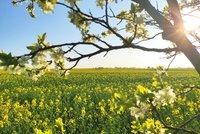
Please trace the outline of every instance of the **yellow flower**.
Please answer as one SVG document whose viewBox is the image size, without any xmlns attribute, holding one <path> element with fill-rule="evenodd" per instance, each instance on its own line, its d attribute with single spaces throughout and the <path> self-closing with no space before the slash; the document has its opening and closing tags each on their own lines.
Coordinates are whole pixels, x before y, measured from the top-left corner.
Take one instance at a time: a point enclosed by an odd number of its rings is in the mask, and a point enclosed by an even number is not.
<svg viewBox="0 0 200 134">
<path fill-rule="evenodd" d="M 14 108 L 14 110 L 18 111 L 18 109 L 20 109 L 24 106 L 21 106 L 19 102 L 15 102 L 13 106 Z"/>
<path fill-rule="evenodd" d="M 45 128 L 47 126 L 47 122 L 43 122 L 42 124 Z"/>
<path fill-rule="evenodd" d="M 106 115 L 106 112 L 103 106 L 101 106 L 100 109 L 102 115 Z"/>
<path fill-rule="evenodd" d="M 3 116 L 3 118 L 6 122 L 8 119 L 8 115 L 7 114 Z"/>
<path fill-rule="evenodd" d="M 152 84 L 152 86 L 156 87 L 160 84 L 156 81 L 154 81 Z"/>
<path fill-rule="evenodd" d="M 4 122 L 2 121 L 0 121 L 0 128 L 3 128 L 4 126 Z"/>
<path fill-rule="evenodd" d="M 34 120 L 33 119 L 32 123 L 34 126 L 38 123 Z"/>
<path fill-rule="evenodd" d="M 60 117 L 56 119 L 56 126 L 59 127 L 60 127 L 61 131 L 64 132 L 65 131 L 63 126 L 64 126 L 62 118 L 61 119 Z"/>
<path fill-rule="evenodd" d="M 18 112 L 17 115 L 17 116 L 20 120 L 23 116 L 21 112 Z"/>
<path fill-rule="evenodd" d="M 47 129 L 49 130 L 44 131 L 44 134 L 53 134 L 51 129 Z"/>
<path fill-rule="evenodd" d="M 105 134 L 107 133 L 103 130 L 101 130 L 100 134 Z"/>
<path fill-rule="evenodd" d="M 70 112 L 74 110 L 72 109 L 74 108 L 70 107 L 68 112 Z"/>
<path fill-rule="evenodd" d="M 26 112 L 27 117 L 29 117 L 33 114 L 29 111 Z"/>
<path fill-rule="evenodd" d="M 124 106 L 121 105 L 118 111 L 117 110 L 117 114 L 120 114 L 124 112 Z"/>
<path fill-rule="evenodd" d="M 121 98 L 121 94 L 119 93 L 114 93 L 115 100 L 116 99 L 120 99 Z"/>
<path fill-rule="evenodd" d="M 63 122 L 62 117 L 61 119 L 60 117 L 56 119 L 56 124 L 59 126 L 63 126 Z"/>
<path fill-rule="evenodd" d="M 92 119 L 92 115 L 91 114 L 87 116 L 89 117 L 87 118 Z"/>
<path fill-rule="evenodd" d="M 76 95 L 74 99 L 75 102 L 82 102 L 82 98 L 80 96 Z"/>
<path fill-rule="evenodd" d="M 167 117 L 166 120 L 167 123 L 170 123 L 171 121 L 170 117 Z"/>
<path fill-rule="evenodd" d="M 164 129 L 162 123 L 161 122 L 157 120 L 156 121 L 153 119 L 149 118 L 142 124 L 143 130 L 145 130 L 145 133 L 152 134 L 156 133 L 157 134 L 165 134 L 165 130 L 167 129 Z"/>
<path fill-rule="evenodd" d="M 149 92 L 148 89 L 147 89 L 144 87 L 140 85 L 139 86 L 138 84 L 137 89 L 141 94 L 145 94 Z"/>
<path fill-rule="evenodd" d="M 85 108 L 84 106 L 81 111 L 81 116 L 84 117 L 86 113 Z"/>
<path fill-rule="evenodd" d="M 4 103 L 3 102 L 4 99 L 2 98 L 4 97 L 0 95 L 0 103 Z"/>
<path fill-rule="evenodd" d="M 42 131 L 42 130 L 36 128 L 35 130 L 35 134 L 44 134 Z"/>
<path fill-rule="evenodd" d="M 36 99 L 33 99 L 32 102 L 31 102 L 33 107 L 35 107 L 37 104 Z"/>
<path fill-rule="evenodd" d="M 61 110 L 58 108 L 56 108 L 56 113 L 59 113 Z"/>
<path fill-rule="evenodd" d="M 51 99 L 50 101 L 50 106 L 53 106 L 54 104 L 54 103 Z"/>
<path fill-rule="evenodd" d="M 59 105 L 60 102 L 59 99 L 56 99 L 55 101 L 55 105 Z"/>
<path fill-rule="evenodd" d="M 51 129 L 45 130 L 43 133 L 42 130 L 36 128 L 35 130 L 35 134 L 52 134 L 52 130 Z"/>
<path fill-rule="evenodd" d="M 132 121 L 131 124 L 132 124 L 131 127 L 133 129 L 137 129 L 137 122 L 136 121 Z M 135 131 L 134 130 L 134 132 L 135 132 Z"/>
<path fill-rule="evenodd" d="M 192 107 L 188 109 L 192 112 L 194 112 L 194 108 L 193 109 Z"/>
<path fill-rule="evenodd" d="M 74 125 L 75 123 L 75 119 L 70 119 L 69 122 L 70 125 Z"/>
<path fill-rule="evenodd" d="M 155 127 L 154 120 L 152 119 L 147 119 L 144 125 L 143 123 L 143 127 L 144 126 L 148 129 L 156 128 Z"/>
</svg>

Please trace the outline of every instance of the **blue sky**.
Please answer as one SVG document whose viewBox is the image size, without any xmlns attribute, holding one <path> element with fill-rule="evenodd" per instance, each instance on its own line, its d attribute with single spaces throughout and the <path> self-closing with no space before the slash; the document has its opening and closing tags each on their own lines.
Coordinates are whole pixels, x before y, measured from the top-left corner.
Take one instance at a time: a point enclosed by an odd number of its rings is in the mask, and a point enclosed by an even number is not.
<svg viewBox="0 0 200 134">
<path fill-rule="evenodd" d="M 25 46 L 31 45 L 31 43 L 36 41 L 37 37 L 37 34 L 47 33 L 47 40 L 53 44 L 56 44 L 68 42 L 75 42 L 80 40 L 80 35 L 78 30 L 71 24 L 67 18 L 67 12 L 65 8 L 57 5 L 54 14 L 44 14 L 37 8 L 35 12 L 38 18 L 35 19 L 31 18 L 25 8 L 27 5 L 25 4 L 15 7 L 11 4 L 11 0 L 10 1 L 4 0 L 0 0 L 0 46 L 0 50 L 7 52 L 11 52 L 15 55 L 19 55 L 28 52 Z M 77 67 L 145 67 L 150 66 L 154 67 L 160 65 L 167 66 L 170 60 L 161 58 L 166 56 L 165 54 L 144 52 L 144 51 L 128 49 L 123 49 L 125 50 L 110 51 L 106 57 L 102 56 L 105 54 L 101 54 L 91 58 L 82 60 Z M 179 55 L 175 60 L 172 65 L 172 67 L 191 67 L 190 63 L 183 55 Z M 86 2 L 82 7 L 87 11 L 90 9 L 96 13 L 100 12 L 100 9 L 95 9 L 90 0 L 85 0 Z M 158 38 L 157 40 L 146 43 L 145 45 L 154 45 L 155 47 L 161 45 L 168 43 Z M 117 7 L 113 9 L 115 10 L 129 8 L 129 4 L 125 3 Z M 117 42 L 111 39 L 112 44 Z M 88 48 L 83 50 L 88 52 Z"/>
</svg>

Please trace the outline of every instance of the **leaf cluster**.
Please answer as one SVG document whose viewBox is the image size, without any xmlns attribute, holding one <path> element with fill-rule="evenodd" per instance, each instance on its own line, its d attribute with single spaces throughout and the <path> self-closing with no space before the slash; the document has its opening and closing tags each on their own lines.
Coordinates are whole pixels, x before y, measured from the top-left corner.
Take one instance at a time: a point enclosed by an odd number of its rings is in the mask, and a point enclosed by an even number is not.
<svg viewBox="0 0 200 134">
<path fill-rule="evenodd" d="M 0 66 L 8 67 L 8 66 L 12 65 L 17 66 L 18 64 L 17 59 L 13 57 L 11 53 L 5 54 L 7 53 L 1 52 L 0 55 Z"/>
</svg>

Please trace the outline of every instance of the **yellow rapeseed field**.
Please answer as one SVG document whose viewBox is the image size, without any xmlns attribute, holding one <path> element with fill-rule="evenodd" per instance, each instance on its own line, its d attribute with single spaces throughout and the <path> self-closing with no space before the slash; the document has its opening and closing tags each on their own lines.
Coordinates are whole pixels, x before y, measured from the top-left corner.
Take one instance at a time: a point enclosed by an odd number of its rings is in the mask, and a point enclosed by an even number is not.
<svg viewBox="0 0 200 134">
<path fill-rule="evenodd" d="M 153 129 L 155 130 L 161 126 L 161 122 L 152 118 L 136 120 L 131 116 L 129 108 L 131 107 L 127 101 L 133 99 L 133 95 L 137 88 L 141 89 L 141 92 L 148 92 L 143 87 L 153 90 L 157 83 L 152 84 L 153 82 L 152 78 L 155 71 L 154 69 L 73 69 L 67 78 L 62 78 L 58 77 L 53 74 L 49 74 L 41 77 L 38 81 L 33 81 L 23 76 L 9 74 L 4 71 L 0 71 L 0 134 L 81 134 L 123 134 L 136 133 L 141 130 L 141 132 L 145 129 Z M 174 103 L 167 106 L 158 108 L 161 118 L 169 125 L 176 126 L 187 120 L 192 116 L 200 112 L 200 89 L 195 89 L 185 94 L 180 94 L 181 92 L 189 90 L 186 86 L 200 86 L 200 79 L 193 69 L 171 69 L 168 73 L 169 76 L 164 80 L 169 83 L 178 95 Z M 191 123 L 187 124 L 186 128 L 200 133 L 200 123 L 198 119 L 194 119 Z M 147 113 L 147 117 L 153 117 L 150 112 Z M 166 133 L 172 132 L 166 128 Z"/>
</svg>

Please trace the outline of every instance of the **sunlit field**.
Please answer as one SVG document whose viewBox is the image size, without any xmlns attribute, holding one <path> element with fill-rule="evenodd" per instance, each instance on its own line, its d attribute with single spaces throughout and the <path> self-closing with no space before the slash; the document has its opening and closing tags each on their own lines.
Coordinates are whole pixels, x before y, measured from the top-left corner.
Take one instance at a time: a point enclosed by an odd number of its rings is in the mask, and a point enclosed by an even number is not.
<svg viewBox="0 0 200 134">
<path fill-rule="evenodd" d="M 130 106 L 126 104 L 126 100 L 132 97 L 137 86 L 141 85 L 149 89 L 153 89 L 152 82 L 152 78 L 156 70 L 152 69 L 73 69 L 66 78 L 62 78 L 58 77 L 54 74 L 50 74 L 43 76 L 37 81 L 28 80 L 25 76 L 20 76 L 6 73 L 5 71 L 0 71 L 0 134 L 30 134 L 34 133 L 41 134 L 60 134 L 64 133 L 69 134 L 105 134 L 129 134 L 144 124 L 139 124 L 130 114 L 129 110 Z M 161 118 L 169 125 L 176 126 L 187 120 L 192 116 L 200 112 L 200 89 L 194 89 L 186 94 L 180 94 L 174 103 L 159 109 Z M 168 71 L 168 77 L 165 79 L 174 90 L 176 95 L 188 89 L 184 87 L 195 85 L 196 86 L 200 86 L 200 80 L 198 75 L 193 69 L 172 69 Z M 186 128 L 200 133 L 200 119 L 195 119 L 185 126 Z M 173 131 L 166 129 L 166 133 L 169 133 Z"/>
</svg>

